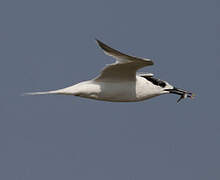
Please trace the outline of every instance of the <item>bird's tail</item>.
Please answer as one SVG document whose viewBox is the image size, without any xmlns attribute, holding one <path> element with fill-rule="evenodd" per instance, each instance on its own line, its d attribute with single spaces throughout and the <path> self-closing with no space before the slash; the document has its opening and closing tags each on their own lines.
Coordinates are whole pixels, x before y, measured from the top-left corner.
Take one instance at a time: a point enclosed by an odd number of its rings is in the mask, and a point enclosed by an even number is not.
<svg viewBox="0 0 220 180">
<path fill-rule="evenodd" d="M 58 90 L 53 90 L 55 91 L 51 91 L 37 92 L 33 92 L 23 93 L 22 96 L 31 95 L 42 95 L 55 94 L 60 94 L 62 93 Z"/>
</svg>

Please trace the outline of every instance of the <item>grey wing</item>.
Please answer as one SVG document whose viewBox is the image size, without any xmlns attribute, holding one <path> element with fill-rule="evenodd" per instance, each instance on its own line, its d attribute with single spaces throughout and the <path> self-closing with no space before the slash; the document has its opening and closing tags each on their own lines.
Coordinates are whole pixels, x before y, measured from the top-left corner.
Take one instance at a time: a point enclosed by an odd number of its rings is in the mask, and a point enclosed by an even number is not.
<svg viewBox="0 0 220 180">
<path fill-rule="evenodd" d="M 102 79 L 109 80 L 120 80 L 118 81 L 125 80 L 134 80 L 136 77 L 136 72 L 137 70 L 146 66 L 153 65 L 153 61 L 152 61 L 149 59 L 148 59 L 127 55 L 116 50 L 110 47 L 98 40 L 97 41 L 98 45 L 103 49 L 106 54 L 115 58 L 116 60 L 116 62 L 112 64 L 108 65 L 103 69 L 101 73 L 95 80 L 104 80 Z"/>
</svg>

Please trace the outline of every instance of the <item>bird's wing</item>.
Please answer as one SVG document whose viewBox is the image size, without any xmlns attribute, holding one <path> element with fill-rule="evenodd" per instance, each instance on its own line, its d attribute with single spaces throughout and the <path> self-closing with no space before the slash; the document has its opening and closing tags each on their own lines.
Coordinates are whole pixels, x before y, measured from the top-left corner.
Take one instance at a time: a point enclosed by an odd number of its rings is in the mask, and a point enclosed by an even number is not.
<svg viewBox="0 0 220 180">
<path fill-rule="evenodd" d="M 141 58 L 128 55 L 127 55 L 116 50 L 110 47 L 98 40 L 96 40 L 99 46 L 104 50 L 105 54 L 106 54 L 115 58 L 116 60 L 116 62 L 112 64 L 106 65 L 106 67 L 102 70 L 101 74 L 94 80 L 117 80 L 121 81 L 122 80 L 134 80 L 136 77 L 136 72 L 137 70 L 146 66 L 153 65 L 153 61 L 152 61 L 149 59 Z"/>
</svg>

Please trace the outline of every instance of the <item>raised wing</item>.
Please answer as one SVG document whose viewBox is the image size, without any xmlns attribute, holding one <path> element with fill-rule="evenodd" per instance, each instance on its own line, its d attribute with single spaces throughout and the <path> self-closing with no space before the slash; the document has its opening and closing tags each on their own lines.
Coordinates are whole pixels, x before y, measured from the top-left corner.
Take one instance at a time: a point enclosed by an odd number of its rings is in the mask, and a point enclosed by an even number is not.
<svg viewBox="0 0 220 180">
<path fill-rule="evenodd" d="M 108 65 L 103 69 L 101 73 L 95 80 L 110 80 L 108 81 L 115 80 L 113 81 L 117 80 L 121 81 L 122 80 L 135 80 L 136 76 L 136 72 L 137 70 L 146 66 L 153 65 L 153 61 L 152 61 L 149 59 L 141 58 L 128 55 L 127 55 L 116 50 L 110 47 L 98 40 L 97 41 L 98 45 L 104 50 L 105 54 L 106 54 L 115 58 L 116 60 L 116 62 L 112 64 Z"/>
</svg>

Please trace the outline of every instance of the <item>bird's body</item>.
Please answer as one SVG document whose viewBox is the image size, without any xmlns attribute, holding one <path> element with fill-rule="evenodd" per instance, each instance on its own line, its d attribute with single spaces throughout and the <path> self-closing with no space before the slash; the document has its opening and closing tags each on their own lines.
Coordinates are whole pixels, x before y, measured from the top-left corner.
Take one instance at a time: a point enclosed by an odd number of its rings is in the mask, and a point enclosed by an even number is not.
<svg viewBox="0 0 220 180">
<path fill-rule="evenodd" d="M 157 86 L 153 86 L 149 81 L 142 77 L 137 75 L 136 80 L 132 81 L 114 82 L 105 82 L 93 80 L 87 81 L 82 82 L 66 88 L 53 91 L 34 93 L 31 94 L 55 94 L 72 95 L 99 100 L 118 102 L 132 102 L 144 100 L 159 95 Z M 169 92 L 165 92 L 163 93 L 167 93 Z"/>
<path fill-rule="evenodd" d="M 42 92 L 26 93 L 30 95 L 51 94 L 56 94 L 71 95 L 100 100 L 116 102 L 133 102 L 145 100 L 156 96 L 169 93 L 173 93 L 181 95 L 181 99 L 186 97 L 185 95 L 192 97 L 192 93 L 189 93 L 185 91 L 175 88 L 165 81 L 160 80 L 153 77 L 153 74 L 137 74 L 136 71 L 141 68 L 145 66 L 153 65 L 153 62 L 149 59 L 140 58 L 124 54 L 112 48 L 97 40 L 98 44 L 104 51 L 108 55 L 112 56 L 116 58 L 116 62 L 105 67 L 99 76 L 91 80 L 82 82 L 69 87 L 57 90 L 51 91 Z"/>
</svg>

